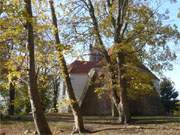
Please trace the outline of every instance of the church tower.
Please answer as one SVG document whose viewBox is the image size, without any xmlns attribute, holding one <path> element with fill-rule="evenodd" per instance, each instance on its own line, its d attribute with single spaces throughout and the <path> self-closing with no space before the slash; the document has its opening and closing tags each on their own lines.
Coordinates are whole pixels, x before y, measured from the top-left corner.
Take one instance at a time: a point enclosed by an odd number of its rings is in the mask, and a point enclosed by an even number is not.
<svg viewBox="0 0 180 135">
<path fill-rule="evenodd" d="M 102 58 L 100 53 L 96 47 L 97 46 L 95 41 L 94 45 L 90 44 L 89 47 L 89 61 L 93 62 L 97 62 L 101 60 L 101 58 Z"/>
</svg>

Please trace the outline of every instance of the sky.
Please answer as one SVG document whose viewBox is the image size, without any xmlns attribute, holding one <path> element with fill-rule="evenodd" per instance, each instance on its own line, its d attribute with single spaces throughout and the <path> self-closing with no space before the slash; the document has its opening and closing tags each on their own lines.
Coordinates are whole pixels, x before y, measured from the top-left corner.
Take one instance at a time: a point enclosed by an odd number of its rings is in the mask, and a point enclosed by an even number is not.
<svg viewBox="0 0 180 135">
<path fill-rule="evenodd" d="M 175 87 L 178 92 L 179 92 L 179 96 L 178 99 L 180 99 L 180 43 L 179 41 L 178 45 L 172 47 L 172 48 L 175 52 L 177 56 L 177 58 L 173 63 L 173 69 L 172 71 L 168 71 L 164 72 L 164 75 L 170 79 L 175 83 Z M 169 20 L 171 24 L 175 24 L 179 27 L 178 28 L 180 32 L 180 18 L 177 18 L 178 11 L 179 13 L 180 11 L 180 0 L 176 0 L 178 1 L 175 3 L 171 3 L 167 0 L 163 0 L 165 1 L 162 6 L 160 10 L 165 11 L 167 9 L 169 10 L 170 14 L 170 20 Z"/>
</svg>

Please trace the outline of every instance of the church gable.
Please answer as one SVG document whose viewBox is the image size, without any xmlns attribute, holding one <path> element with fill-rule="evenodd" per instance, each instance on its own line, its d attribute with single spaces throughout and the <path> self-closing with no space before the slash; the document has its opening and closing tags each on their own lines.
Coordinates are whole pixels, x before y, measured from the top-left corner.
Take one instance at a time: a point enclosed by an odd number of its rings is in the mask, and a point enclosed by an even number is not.
<svg viewBox="0 0 180 135">
<path fill-rule="evenodd" d="M 74 61 L 74 62 L 70 64 L 69 69 L 69 73 L 72 74 L 76 73 L 76 74 L 80 73 L 78 74 L 83 73 L 84 73 L 88 74 L 89 72 L 92 68 L 96 68 L 100 67 L 100 64 L 98 62 L 88 61 L 81 61 L 78 60 Z"/>
<path fill-rule="evenodd" d="M 106 93 L 106 92 L 101 96 L 103 97 L 99 99 L 97 93 L 95 93 L 95 89 L 98 87 L 96 83 L 96 80 L 100 81 L 99 76 L 103 75 L 107 75 L 107 71 L 103 68 L 104 62 L 101 57 L 103 56 L 99 57 L 99 54 L 95 48 L 94 49 L 90 48 L 90 61 L 84 61 L 76 60 L 70 64 L 68 69 L 70 74 L 71 80 L 75 95 L 78 101 L 83 113 L 83 115 L 110 115 L 111 113 L 111 101 L 109 97 L 110 93 Z M 140 62 L 139 66 L 134 67 L 132 67 L 141 72 L 144 72 L 148 74 L 152 77 L 152 79 L 159 82 L 159 79 L 146 67 L 142 64 Z M 145 112 L 147 109 L 143 112 L 144 105 L 142 103 L 142 108 L 139 110 L 134 111 L 135 110 L 130 111 L 135 114 L 140 112 L 145 114 L 149 114 Z M 91 79 L 90 73 L 94 70 L 95 70 L 97 74 L 95 80 L 93 76 Z M 142 100 L 144 104 L 146 102 L 144 100 L 148 99 L 147 94 L 144 99 L 142 99 L 136 103 L 141 106 L 141 100 Z M 151 100 L 147 100 L 146 105 L 150 106 L 151 105 Z M 153 109 L 156 105 L 153 104 L 152 107 L 149 107 L 149 109 Z M 101 85 L 105 85 L 103 81 L 100 82 Z M 89 81 L 93 82 L 90 85 Z M 133 105 L 135 105 L 135 103 L 133 100 Z M 156 107 L 156 111 L 157 109 L 159 107 Z"/>
</svg>

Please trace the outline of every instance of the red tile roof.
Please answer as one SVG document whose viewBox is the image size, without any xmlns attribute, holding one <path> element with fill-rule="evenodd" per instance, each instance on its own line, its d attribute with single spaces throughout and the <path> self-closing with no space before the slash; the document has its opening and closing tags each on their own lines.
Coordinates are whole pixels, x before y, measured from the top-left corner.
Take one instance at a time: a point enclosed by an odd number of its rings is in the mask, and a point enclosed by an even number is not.
<svg viewBox="0 0 180 135">
<path fill-rule="evenodd" d="M 75 60 L 74 62 L 69 65 L 69 72 L 72 73 L 88 73 L 91 69 L 97 67 L 95 68 L 100 67 L 101 67 L 99 62 L 84 61 Z"/>
</svg>

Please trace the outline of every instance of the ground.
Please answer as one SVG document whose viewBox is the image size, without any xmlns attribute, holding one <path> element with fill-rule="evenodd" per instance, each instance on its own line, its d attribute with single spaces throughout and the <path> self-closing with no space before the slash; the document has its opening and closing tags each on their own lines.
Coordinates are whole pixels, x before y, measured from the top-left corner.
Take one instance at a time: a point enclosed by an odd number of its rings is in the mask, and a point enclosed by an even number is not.
<svg viewBox="0 0 180 135">
<path fill-rule="evenodd" d="M 162 117 L 157 116 L 159 117 L 133 117 L 133 123 L 128 125 L 122 125 L 118 124 L 116 120 L 111 118 L 112 117 L 84 117 L 85 123 L 86 128 L 90 130 L 92 135 L 180 135 L 180 117 Z M 1 121 L 0 129 L 0 133 L 4 132 L 8 135 L 30 135 L 34 134 L 35 128 L 34 130 L 34 125 L 32 121 L 31 116 L 23 116 L 19 117 L 14 117 L 8 120 L 5 120 Z M 73 117 L 69 115 L 52 114 L 47 116 L 53 135 L 67 135 L 71 134 L 73 125 Z"/>
</svg>

